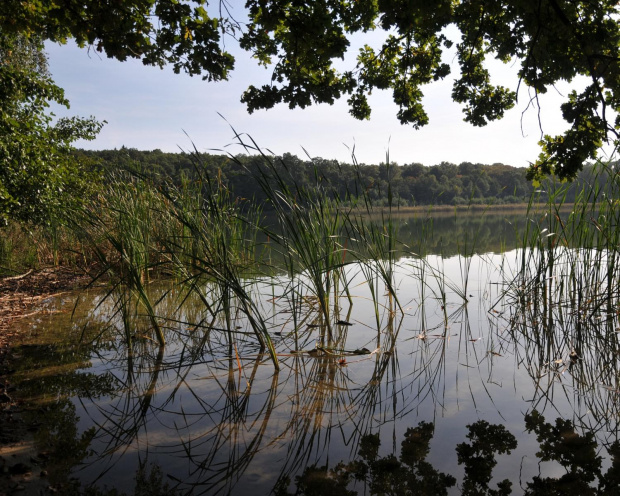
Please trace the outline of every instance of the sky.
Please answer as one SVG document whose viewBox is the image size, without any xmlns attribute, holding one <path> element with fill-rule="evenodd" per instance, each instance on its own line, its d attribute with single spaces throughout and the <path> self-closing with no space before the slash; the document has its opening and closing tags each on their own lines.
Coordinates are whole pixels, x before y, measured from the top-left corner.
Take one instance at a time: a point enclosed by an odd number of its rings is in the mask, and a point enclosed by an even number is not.
<svg viewBox="0 0 620 496">
<path fill-rule="evenodd" d="M 529 100 L 527 89 L 520 89 L 518 105 L 501 120 L 478 129 L 464 122 L 461 107 L 451 101 L 452 76 L 424 88 L 424 103 L 430 119 L 429 124 L 420 130 L 401 125 L 396 118 L 397 109 L 389 92 L 375 91 L 370 99 L 372 115 L 369 121 L 359 121 L 350 116 L 345 98 L 330 106 L 326 104 L 291 110 L 284 104 L 249 114 L 239 98 L 250 83 L 259 86 L 269 82 L 271 73 L 251 59 L 247 53 L 229 48 L 238 59 L 229 81 L 207 82 L 198 77 L 176 74 L 169 68 L 148 67 L 135 60 L 120 62 L 91 50 L 81 49 L 71 42 L 66 45 L 47 44 L 50 72 L 71 103 L 70 111 L 60 107 L 52 108 L 56 115 L 94 116 L 108 122 L 94 142 L 76 142 L 78 148 L 97 149 L 131 148 L 172 152 L 191 149 L 195 145 L 199 151 L 212 152 L 222 150 L 235 154 L 243 151 L 235 142 L 233 128 L 252 137 L 260 147 L 279 155 L 286 153 L 350 162 L 352 149 L 359 163 L 376 164 L 388 159 L 401 165 L 417 162 L 429 166 L 445 161 L 457 164 L 466 161 L 485 164 L 502 163 L 523 168 L 538 157 L 541 135 L 536 108 L 527 108 Z M 545 134 L 557 135 L 567 127 L 561 117 L 559 107 L 570 86 L 566 84 L 550 91 L 541 98 L 540 116 Z M 493 62 L 489 67 L 494 81 L 516 90 L 518 82 L 515 65 Z M 448 55 L 446 62 L 453 66 L 453 74 L 459 73 L 456 61 Z"/>
</svg>

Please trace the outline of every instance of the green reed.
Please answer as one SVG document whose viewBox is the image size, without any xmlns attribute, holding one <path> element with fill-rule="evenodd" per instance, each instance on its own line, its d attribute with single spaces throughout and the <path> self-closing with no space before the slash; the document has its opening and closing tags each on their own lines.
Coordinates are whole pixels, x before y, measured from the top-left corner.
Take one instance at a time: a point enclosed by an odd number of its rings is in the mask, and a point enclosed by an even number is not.
<svg viewBox="0 0 620 496">
<path fill-rule="evenodd" d="M 149 283 L 150 272 L 158 267 L 160 263 L 154 243 L 154 206 L 160 199 L 152 186 L 147 182 L 122 173 L 109 175 L 106 190 L 83 207 L 73 222 L 76 233 L 87 244 L 99 263 L 99 274 L 95 276 L 95 280 L 105 276 L 109 279 L 111 285 L 106 297 L 113 297 L 126 325 L 125 331 L 129 340 L 130 332 L 128 327 L 132 314 L 137 314 L 139 308 L 145 311 L 160 346 L 165 346 L 165 339 L 147 288 Z"/>
<path fill-rule="evenodd" d="M 46 225 L 31 225 L 13 221 L 4 226 L 0 226 L 0 275 L 13 276 L 24 273 L 31 269 L 35 270 L 53 266 L 83 267 L 84 263 L 89 261 L 87 255 L 83 250 L 79 240 L 75 236 L 73 231 L 67 225 L 67 218 L 52 217 Z M 65 217 L 71 217 L 72 211 L 67 211 Z"/>
<path fill-rule="evenodd" d="M 506 313 L 501 318 L 504 328 L 508 329 L 516 360 L 523 365 L 537 386 L 531 405 L 535 408 L 554 400 L 551 391 L 560 387 L 566 394 L 562 398 L 575 403 L 575 411 L 580 404 L 590 412 L 597 423 L 607 431 L 616 431 L 619 412 L 617 398 L 620 387 L 620 373 L 617 356 L 620 351 L 620 344 L 617 338 L 618 314 L 614 307 L 609 311 L 601 308 L 593 317 L 591 310 L 581 311 L 566 304 L 554 305 L 547 309 L 542 309 L 533 305 L 519 305 L 510 300 L 505 300 Z"/>
<path fill-rule="evenodd" d="M 437 258 L 439 265 L 432 265 L 426 255 L 425 243 L 434 236 L 430 216 L 415 244 L 418 254 L 398 240 L 399 226 L 395 218 L 398 202 L 392 192 L 389 157 L 385 165 L 388 193 L 388 207 L 376 207 L 358 169 L 357 181 L 343 198 L 316 167 L 313 184 L 300 185 L 285 160 L 276 159 L 263 152 L 254 141 L 237 136 L 239 144 L 252 155 L 250 161 L 231 156 L 261 188 L 265 208 L 275 219 L 276 226 L 265 224 L 255 202 L 238 199 L 228 188 L 221 174 L 209 172 L 194 148 L 195 175 L 182 177 L 179 187 L 164 181 L 156 183 L 143 176 L 122 174 L 108 182 L 110 191 L 94 200 L 80 220 L 83 234 L 112 283 L 110 297 L 115 296 L 128 340 L 130 323 L 138 308 L 145 312 L 161 346 L 166 342 L 161 326 L 164 319 L 155 313 L 161 299 L 153 300 L 148 289 L 150 274 L 174 278 L 176 286 L 183 288 L 179 295 L 179 309 L 190 294 L 199 297 L 207 314 L 187 325 L 206 330 L 200 343 L 206 344 L 210 328 L 222 331 L 228 340 L 230 356 L 234 356 L 240 318 L 250 326 L 263 351 L 267 350 L 277 368 L 277 356 L 267 324 L 275 326 L 277 313 L 282 311 L 276 304 L 276 285 L 283 285 L 277 298 L 289 303 L 293 330 L 296 334 L 304 324 L 320 325 L 322 338 L 337 341 L 345 334 L 339 315 L 341 298 L 347 297 L 351 306 L 350 281 L 359 274 L 363 276 L 373 304 L 377 330 L 381 330 L 382 300 L 388 298 L 384 309 L 403 312 L 398 293 L 399 258 L 404 254 L 413 255 L 414 275 L 422 281 L 422 302 L 430 290 L 442 309 L 445 326 L 448 321 L 448 297 L 452 291 L 466 303 L 470 268 L 479 231 L 458 242 L 461 284 L 451 281 L 444 272 L 443 257 Z M 544 275 L 556 256 L 548 250 L 541 259 L 540 250 L 529 252 L 529 261 L 542 260 L 545 268 L 538 268 L 538 283 L 528 281 L 529 286 L 544 285 L 549 295 L 549 285 Z M 271 279 L 272 316 L 262 303 L 265 295 L 258 289 Z M 533 239 L 549 241 L 541 227 L 536 239 L 533 228 L 527 233 Z M 257 257 L 261 247 L 269 252 L 268 259 Z M 267 238 L 268 243 L 257 243 L 258 234 Z M 285 274 L 284 283 L 273 274 Z M 528 280 L 528 274 L 523 272 L 522 281 Z"/>
<path fill-rule="evenodd" d="M 278 250 L 290 282 L 288 293 L 292 292 L 292 300 L 311 297 L 318 306 L 322 326 L 326 329 L 329 337 L 333 336 L 333 325 L 330 299 L 333 294 L 335 299 L 339 297 L 341 280 L 347 290 L 346 274 L 342 269 L 346 265 L 345 256 L 346 250 L 343 238 L 343 227 L 349 214 L 349 208 L 345 207 L 337 196 L 332 194 L 327 187 L 322 184 L 323 179 L 315 169 L 316 181 L 311 188 L 302 187 L 294 181 L 286 163 L 282 161 L 276 161 L 262 151 L 254 141 L 244 142 L 238 134 L 239 143 L 248 152 L 258 153 L 259 158 L 251 169 L 245 166 L 248 173 L 259 185 L 266 199 L 267 204 L 275 216 L 277 224 L 277 230 L 264 226 L 258 226 L 269 239 L 274 249 Z M 301 287 L 304 293 L 298 292 Z"/>
<path fill-rule="evenodd" d="M 14 222 L 0 228 L 0 275 L 15 276 L 40 265 L 41 261 L 40 251 L 43 244 L 38 232 L 31 230 L 20 224 Z"/>
<path fill-rule="evenodd" d="M 617 319 L 620 300 L 620 275 L 618 255 L 620 244 L 620 215 L 617 202 L 620 197 L 620 181 L 616 167 L 611 164 L 597 163 L 593 175 L 580 183 L 574 204 L 566 205 L 568 185 L 555 183 L 551 180 L 542 186 L 548 200 L 544 209 L 536 209 L 532 201 L 528 214 L 529 221 L 522 233 L 522 244 L 514 277 L 506 276 L 507 286 L 505 295 L 517 313 L 515 319 L 535 323 L 545 323 L 543 327 L 531 324 L 532 332 L 552 332 L 556 325 L 569 324 L 566 338 L 575 348 L 583 344 L 586 334 L 594 333 L 608 339 L 615 336 L 615 331 L 604 323 Z"/>
<path fill-rule="evenodd" d="M 181 227 L 179 235 L 165 240 L 166 249 L 175 267 L 175 272 L 183 275 L 183 284 L 199 296 L 214 319 L 223 314 L 229 340 L 229 348 L 232 356 L 234 345 L 235 313 L 240 311 L 252 328 L 262 350 L 267 349 L 276 368 L 278 364 L 276 352 L 266 327 L 265 320 L 256 301 L 258 297 L 249 290 L 258 274 L 258 264 L 255 258 L 255 227 L 259 212 L 243 216 L 239 202 L 226 187 L 220 175 L 213 178 L 206 173 L 200 162 L 200 157 L 197 152 L 193 154 L 197 178 L 194 187 L 187 183 L 179 190 L 171 187 L 166 194 L 168 200 L 167 211 Z M 205 294 L 208 289 L 212 294 Z"/>
<path fill-rule="evenodd" d="M 475 231 L 471 233 L 465 230 L 464 239 L 458 238 L 457 243 L 459 254 L 459 265 L 461 276 L 461 286 L 453 285 L 453 289 L 462 300 L 466 303 L 468 302 L 468 287 L 472 261 L 476 249 L 482 223 L 479 223 Z M 480 214 L 483 219 L 488 210 L 488 205 Z M 455 208 L 455 225 L 457 221 L 457 212 Z"/>
<path fill-rule="evenodd" d="M 348 214 L 346 225 L 349 237 L 355 240 L 353 254 L 367 282 L 374 308 L 377 330 L 381 328 L 380 322 L 379 297 L 381 291 L 379 283 L 383 284 L 388 297 L 388 305 L 391 309 L 393 301 L 402 315 L 403 310 L 398 298 L 396 287 L 396 278 L 397 262 L 402 252 L 408 252 L 410 248 L 398 241 L 398 226 L 394 219 L 394 210 L 398 210 L 393 197 L 391 179 L 391 166 L 388 153 L 386 158 L 385 173 L 388 179 L 388 203 L 386 208 L 375 206 L 369 194 L 370 188 L 363 183 L 361 169 L 353 153 L 352 157 L 357 177 L 356 195 L 349 191 L 349 198 L 353 201 L 357 208 Z"/>
</svg>

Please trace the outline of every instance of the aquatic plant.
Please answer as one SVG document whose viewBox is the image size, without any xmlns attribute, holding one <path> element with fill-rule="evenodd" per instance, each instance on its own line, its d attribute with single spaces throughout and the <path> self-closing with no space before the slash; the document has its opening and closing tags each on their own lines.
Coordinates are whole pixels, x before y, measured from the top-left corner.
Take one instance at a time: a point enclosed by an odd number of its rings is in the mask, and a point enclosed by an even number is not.
<svg viewBox="0 0 620 496">
<path fill-rule="evenodd" d="M 249 289 L 257 275 L 258 263 L 254 258 L 256 221 L 253 216 L 243 217 L 238 199 L 232 197 L 220 176 L 213 178 L 201 167 L 200 155 L 194 150 L 197 178 L 195 183 L 201 187 L 189 190 L 187 186 L 181 195 L 177 189 L 171 188 L 166 193 L 170 215 L 182 226 L 183 231 L 180 236 L 163 240 L 177 273 L 182 274 L 182 283 L 201 298 L 213 318 L 223 314 L 232 357 L 235 328 L 233 315 L 238 309 L 248 321 L 263 350 L 267 350 L 277 369 L 278 363 L 276 352 L 265 324 L 265 319 Z M 259 218 L 259 210 L 252 215 Z M 193 196 L 187 197 L 188 190 Z"/>
<path fill-rule="evenodd" d="M 122 315 L 125 323 L 126 340 L 131 341 L 131 322 L 141 309 L 146 313 L 160 346 L 164 346 L 165 339 L 147 288 L 151 272 L 157 268 L 161 261 L 157 256 L 157 249 L 154 242 L 155 213 L 157 209 L 157 205 L 162 199 L 149 182 L 122 172 L 110 173 L 106 182 L 107 188 L 78 211 L 72 222 L 73 228 L 80 240 L 87 245 L 99 264 L 98 273 L 94 275 L 93 282 L 105 277 L 109 280 L 109 287 L 106 298 L 115 298 L 117 311 Z"/>
<path fill-rule="evenodd" d="M 275 217 L 277 228 L 261 225 L 256 226 L 270 239 L 271 247 L 278 251 L 290 280 L 289 290 L 297 293 L 292 300 L 311 296 L 316 302 L 321 318 L 321 323 L 329 336 L 333 335 L 333 322 L 330 299 L 333 293 L 335 299 L 339 297 L 339 283 L 343 284 L 346 292 L 346 272 L 341 269 L 347 264 L 343 227 L 350 209 L 342 204 L 338 196 L 329 191 L 328 186 L 322 184 L 323 178 L 317 175 L 311 188 L 297 184 L 291 174 L 285 161 L 277 161 L 268 155 L 250 138 L 245 139 L 236 133 L 239 145 L 248 152 L 257 153 L 259 158 L 251 168 L 242 164 L 249 175 L 259 184 L 269 210 Z"/>
<path fill-rule="evenodd" d="M 618 265 L 618 248 L 620 244 L 620 213 L 616 203 L 620 195 L 620 181 L 613 165 L 600 162 L 594 169 L 594 174 L 588 181 L 584 181 L 574 203 L 570 205 L 569 214 L 564 214 L 567 185 L 547 181 L 538 193 L 547 197 L 547 207 L 542 211 L 535 208 L 531 201 L 528 211 L 529 222 L 522 233 L 522 246 L 519 252 L 519 261 L 513 278 L 506 274 L 508 293 L 522 305 L 533 305 L 535 314 L 540 309 L 546 313 L 548 320 L 554 307 L 561 306 L 582 313 L 588 318 L 594 318 L 603 310 L 610 311 L 616 305 L 620 291 L 620 271 Z"/>
</svg>

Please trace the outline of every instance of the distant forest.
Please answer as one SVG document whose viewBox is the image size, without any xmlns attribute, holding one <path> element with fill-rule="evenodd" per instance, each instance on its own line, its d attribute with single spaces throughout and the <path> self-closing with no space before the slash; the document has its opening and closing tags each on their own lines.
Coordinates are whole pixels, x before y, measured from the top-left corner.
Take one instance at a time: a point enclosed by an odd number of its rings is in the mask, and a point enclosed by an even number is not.
<svg viewBox="0 0 620 496">
<path fill-rule="evenodd" d="M 302 159 L 287 153 L 282 156 L 269 157 L 289 185 L 302 188 L 320 188 L 329 195 L 338 196 L 341 200 L 359 195 L 362 189 L 375 206 L 387 205 L 391 197 L 392 205 L 407 206 L 493 204 L 498 205 L 528 202 L 535 189 L 525 178 L 526 169 L 498 163 L 490 165 L 466 162 L 457 165 L 445 162 L 430 167 L 415 163 L 400 165 L 394 163 L 373 165 L 362 164 L 354 165 L 321 158 Z M 183 153 L 166 153 L 159 150 L 143 151 L 127 148 L 115 150 L 92 151 L 80 150 L 75 152 L 105 170 L 124 169 L 146 175 L 156 181 L 170 180 L 177 184 L 198 178 L 198 170 L 220 180 L 235 196 L 258 202 L 264 197 L 258 183 L 252 179 L 252 173 L 265 165 L 267 158 L 260 155 L 238 155 L 233 157 L 226 155 Z M 572 201 L 577 191 L 594 181 L 593 166 L 586 165 L 576 181 L 570 186 L 566 200 Z M 558 186 L 550 182 L 537 190 L 553 189 Z"/>
</svg>

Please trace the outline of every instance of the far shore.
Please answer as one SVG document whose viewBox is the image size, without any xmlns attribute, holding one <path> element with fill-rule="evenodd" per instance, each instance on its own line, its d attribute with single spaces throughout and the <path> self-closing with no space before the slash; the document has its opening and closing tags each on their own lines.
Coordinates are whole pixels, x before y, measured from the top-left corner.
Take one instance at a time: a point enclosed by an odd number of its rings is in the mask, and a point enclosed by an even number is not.
<svg viewBox="0 0 620 496">
<path fill-rule="evenodd" d="M 431 205 L 409 206 L 393 206 L 391 209 L 392 214 L 439 214 L 441 215 L 459 213 L 483 213 L 487 212 L 495 214 L 502 213 L 513 213 L 526 212 L 528 209 L 537 212 L 548 209 L 548 203 L 542 203 L 487 204 L 455 205 Z M 566 212 L 572 210 L 574 204 L 570 203 L 566 203 L 559 207 L 559 211 Z M 384 213 L 390 211 L 389 207 L 375 207 L 372 213 Z M 360 210 L 366 210 L 361 207 Z"/>
</svg>

